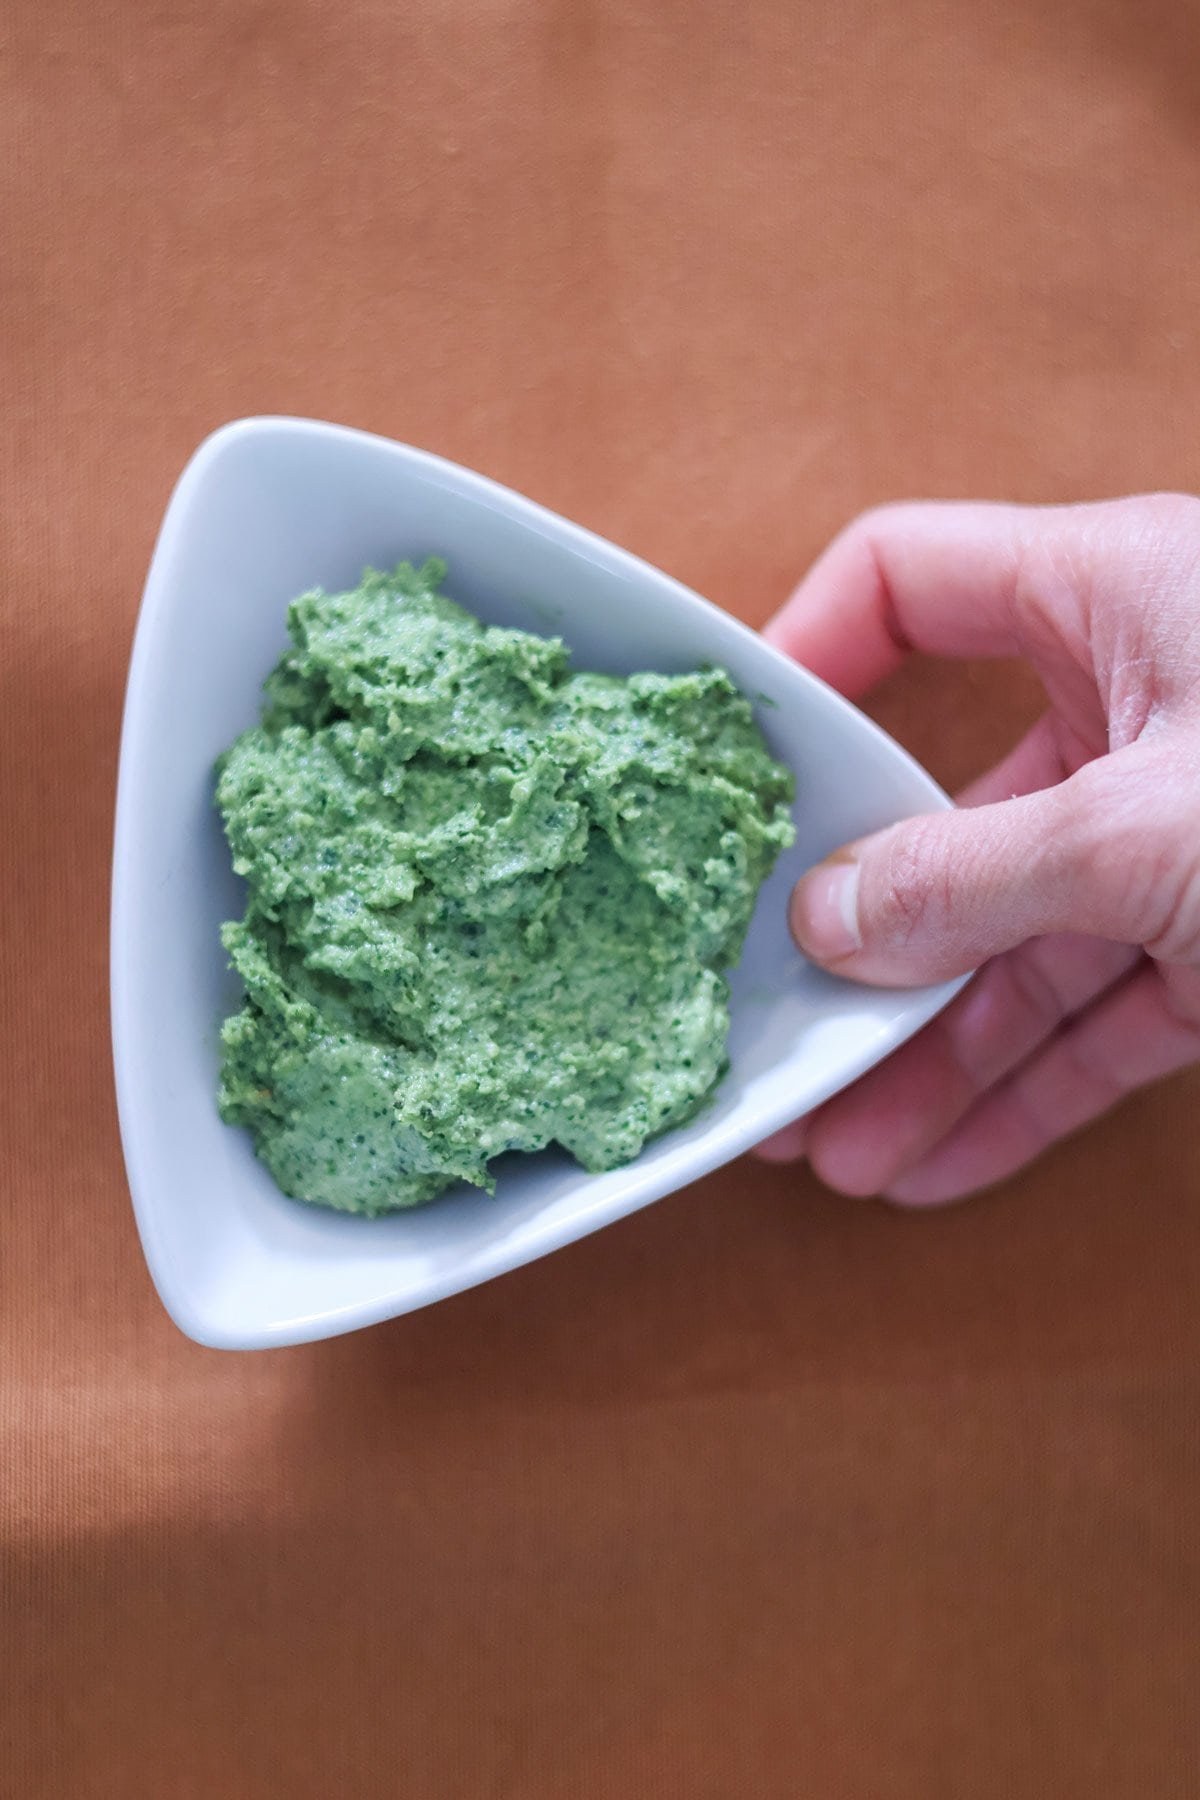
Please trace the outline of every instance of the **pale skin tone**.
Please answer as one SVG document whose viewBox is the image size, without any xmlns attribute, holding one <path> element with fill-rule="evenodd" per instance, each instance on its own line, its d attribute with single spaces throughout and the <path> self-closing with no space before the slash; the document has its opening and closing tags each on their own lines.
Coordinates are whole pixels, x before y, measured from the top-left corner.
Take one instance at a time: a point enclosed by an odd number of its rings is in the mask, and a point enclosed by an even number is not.
<svg viewBox="0 0 1200 1800">
<path fill-rule="evenodd" d="M 1048 709 L 1012 753 L 959 796 L 961 811 L 914 820 L 849 846 L 802 878 L 791 899 L 791 929 L 803 953 L 847 978 L 905 987 L 981 970 L 944 1013 L 881 1067 L 758 1148 L 772 1162 L 804 1157 L 832 1188 L 918 1206 L 955 1200 L 999 1182 L 1138 1088 L 1200 1060 L 1200 498 L 1157 495 L 1060 509 L 933 503 L 887 507 L 861 517 L 831 545 L 769 627 L 769 640 L 854 698 L 915 652 L 953 658 L 1024 657 L 1039 674 Z"/>
</svg>

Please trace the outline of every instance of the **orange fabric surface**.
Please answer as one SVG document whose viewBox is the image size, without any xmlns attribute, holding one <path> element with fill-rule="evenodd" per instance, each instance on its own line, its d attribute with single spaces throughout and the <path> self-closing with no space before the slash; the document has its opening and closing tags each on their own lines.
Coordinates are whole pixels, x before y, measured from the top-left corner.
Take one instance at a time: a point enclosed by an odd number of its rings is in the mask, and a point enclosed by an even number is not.
<svg viewBox="0 0 1200 1800">
<path fill-rule="evenodd" d="M 107 1040 L 106 907 L 114 771 L 125 665 L 145 566 L 170 485 L 199 437 L 228 417 L 267 410 L 326 416 L 417 443 L 478 467 L 657 562 L 757 624 L 831 533 L 862 505 L 907 494 L 1069 499 L 1160 485 L 1200 488 L 1199 9 L 1119 0 L 868 1 L 386 0 L 11 0 L 0 20 L 0 555 L 4 1080 L 0 1085 L 1 1791 L 30 1800 L 683 1796 L 855 1800 L 1195 1795 L 1200 1789 L 1200 1130 L 1194 1077 L 1148 1093 L 984 1203 L 922 1219 L 833 1198 L 802 1172 L 739 1164 L 560 1255 L 413 1318 L 312 1348 L 240 1357 L 197 1349 L 167 1323 L 142 1264 L 119 1159 Z M 951 784 L 984 767 L 1033 713 L 1032 684 L 1012 668 L 910 668 L 877 697 L 876 713 Z"/>
</svg>

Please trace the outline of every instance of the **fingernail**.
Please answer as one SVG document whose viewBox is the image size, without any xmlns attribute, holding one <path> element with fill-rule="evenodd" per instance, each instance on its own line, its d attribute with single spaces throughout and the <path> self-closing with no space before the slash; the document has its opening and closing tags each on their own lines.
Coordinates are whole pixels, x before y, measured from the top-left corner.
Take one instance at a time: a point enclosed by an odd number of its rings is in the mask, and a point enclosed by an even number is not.
<svg viewBox="0 0 1200 1800">
<path fill-rule="evenodd" d="M 822 864 L 800 881 L 793 892 L 790 910 L 791 929 L 802 951 L 818 963 L 834 961 L 860 948 L 862 943 L 857 910 L 860 869 L 856 861 Z"/>
</svg>

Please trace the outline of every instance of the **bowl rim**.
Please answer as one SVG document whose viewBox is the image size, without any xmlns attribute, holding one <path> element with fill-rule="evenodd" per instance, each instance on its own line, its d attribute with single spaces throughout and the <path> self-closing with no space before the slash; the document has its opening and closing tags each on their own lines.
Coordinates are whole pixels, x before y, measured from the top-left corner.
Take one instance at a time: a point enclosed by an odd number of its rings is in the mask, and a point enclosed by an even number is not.
<svg viewBox="0 0 1200 1800">
<path fill-rule="evenodd" d="M 411 469 L 584 553 L 614 572 L 658 590 L 666 582 L 678 604 L 720 618 L 724 629 L 752 643 L 754 654 L 780 666 L 791 684 L 848 718 L 904 766 L 933 811 L 951 808 L 954 802 L 908 751 L 835 689 L 762 638 L 758 632 L 656 566 L 495 479 L 420 447 L 352 427 L 302 416 L 265 414 L 236 418 L 210 432 L 190 455 L 170 492 L 151 556 L 133 634 L 122 713 L 113 824 L 109 948 L 110 1031 L 119 1127 L 130 1195 L 146 1262 L 162 1303 L 177 1325 L 196 1342 L 213 1347 L 247 1349 L 313 1341 L 377 1323 L 484 1282 L 572 1242 L 714 1171 L 757 1141 L 739 1128 L 714 1133 L 697 1145 L 682 1178 L 660 1185 L 649 1168 L 642 1182 L 631 1183 L 631 1198 L 585 1229 L 551 1234 L 532 1256 L 500 1257 L 470 1282 L 431 1283 L 428 1294 L 411 1307 L 396 1305 L 394 1294 L 346 1303 L 303 1321 L 294 1317 L 264 1328 L 226 1331 L 204 1317 L 176 1276 L 160 1225 L 161 1208 L 148 1201 L 154 1175 L 145 1167 L 129 1048 L 137 1015 L 130 977 L 136 950 L 125 892 L 133 885 L 135 832 L 140 809 L 140 713 L 147 703 L 157 638 L 171 615 L 171 592 L 166 576 L 195 500 L 216 463 L 245 439 L 304 436 L 333 447 L 366 444 L 396 456 Z M 911 992 L 926 996 L 919 1023 L 898 1023 L 841 1065 L 828 1093 L 837 1092 L 894 1050 L 943 1009 L 971 976 Z"/>
</svg>

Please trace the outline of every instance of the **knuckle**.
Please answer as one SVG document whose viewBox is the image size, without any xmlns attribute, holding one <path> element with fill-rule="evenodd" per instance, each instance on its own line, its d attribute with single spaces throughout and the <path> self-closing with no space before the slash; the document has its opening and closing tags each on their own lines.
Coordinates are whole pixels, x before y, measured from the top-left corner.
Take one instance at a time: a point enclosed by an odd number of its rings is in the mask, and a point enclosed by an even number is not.
<svg viewBox="0 0 1200 1800">
<path fill-rule="evenodd" d="M 1191 968 L 1184 970 L 1175 969 L 1168 974 L 1163 989 L 1168 1015 L 1175 1027 L 1194 1047 L 1197 1057 L 1200 1057 L 1200 958 Z"/>
<path fill-rule="evenodd" d="M 823 1110 L 814 1115 L 810 1137 L 805 1154 L 809 1166 L 826 1188 L 851 1198 L 869 1198 L 878 1194 L 893 1173 L 889 1160 L 872 1154 L 869 1145 L 864 1146 L 861 1133 L 846 1130 L 836 1113 L 827 1116 Z"/>
<path fill-rule="evenodd" d="M 1095 619 L 1112 602 L 1114 582 L 1122 593 L 1167 590 L 1183 582 L 1190 587 L 1200 555 L 1200 497 L 1183 492 L 1163 491 L 1072 509 L 1069 526 L 1047 533 L 1031 525 L 1019 542 L 1013 594 L 1013 616 L 1019 643 L 1031 653 L 1065 646 L 1076 655 L 1093 632 Z"/>
<path fill-rule="evenodd" d="M 1163 490 L 1130 497 L 1117 503 L 1117 511 L 1129 521 L 1142 527 L 1149 537 L 1171 539 L 1200 533 L 1200 497 L 1182 491 Z"/>
<path fill-rule="evenodd" d="M 1110 757 L 1089 766 L 1082 784 L 1082 804 L 1073 807 L 1059 842 L 1095 896 L 1097 935 L 1112 936 L 1114 923 L 1121 922 L 1124 936 L 1162 961 L 1190 964 L 1200 961 L 1200 796 L 1168 766 L 1123 766 L 1120 757 Z"/>
<path fill-rule="evenodd" d="M 1200 497 L 1182 492 L 1166 491 L 1138 495 L 1103 505 L 1095 510 L 1093 528 L 1088 535 L 1101 589 L 1111 595 L 1114 590 L 1139 593 L 1170 588 L 1194 568 L 1200 545 Z"/>
<path fill-rule="evenodd" d="M 1048 1028 L 1061 1018 L 1065 1009 L 1064 998 L 1050 971 L 1053 964 L 1044 964 L 1037 954 L 1037 941 L 1014 953 L 1006 960 L 1006 972 L 1015 1000 L 1037 1027 Z"/>
<path fill-rule="evenodd" d="M 1086 605 L 1091 583 L 1090 565 L 1073 544 L 1064 545 L 1034 535 L 1020 545 L 1014 575 L 1011 608 L 1017 644 L 1024 653 L 1034 656 L 1057 648 L 1069 632 L 1082 604 Z"/>
<path fill-rule="evenodd" d="M 1126 1090 L 1126 1085 L 1104 1057 L 1081 1032 L 1067 1032 L 1057 1049 L 1062 1065 L 1060 1077 L 1072 1102 L 1070 1109 L 1073 1116 L 1089 1117 L 1108 1110 L 1122 1098 Z"/>
<path fill-rule="evenodd" d="M 1166 868 L 1157 895 L 1160 911 L 1153 930 L 1144 943 L 1151 957 L 1167 963 L 1200 968 L 1200 859 L 1194 854 L 1179 866 L 1179 858 L 1172 858 L 1170 867 Z"/>
<path fill-rule="evenodd" d="M 1176 685 L 1177 631 L 1184 615 L 1190 615 L 1200 561 L 1200 498 L 1185 493 L 1167 492 L 1135 497 L 1116 505 L 1106 542 L 1104 597 L 1116 614 L 1106 630 L 1114 660 L 1112 674 L 1120 683 L 1121 664 L 1133 658 L 1135 683 L 1156 675 L 1169 691 Z"/>
<path fill-rule="evenodd" d="M 936 933 L 949 919 L 952 903 L 952 883 L 933 820 L 916 819 L 896 829 L 883 848 L 876 890 L 868 915 L 881 946 L 904 949 L 918 932 L 925 934 Z"/>
</svg>

